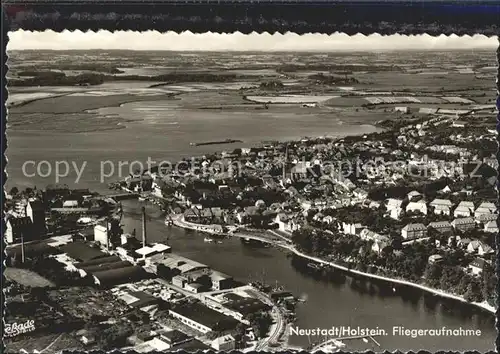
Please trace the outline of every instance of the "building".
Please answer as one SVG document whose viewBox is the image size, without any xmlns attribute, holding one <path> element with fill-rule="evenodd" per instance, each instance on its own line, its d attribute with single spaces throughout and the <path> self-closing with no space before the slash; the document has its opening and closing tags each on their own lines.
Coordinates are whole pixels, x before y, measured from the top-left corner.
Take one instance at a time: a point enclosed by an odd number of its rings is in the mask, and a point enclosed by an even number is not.
<svg viewBox="0 0 500 354">
<path fill-rule="evenodd" d="M 234 337 L 228 334 L 228 335 L 223 336 L 215 339 L 211 342 L 211 347 L 218 351 L 230 351 L 235 349 L 236 347 L 236 342 Z"/>
<path fill-rule="evenodd" d="M 355 235 L 359 235 L 360 233 L 364 228 L 364 226 L 360 223 L 348 223 L 342 222 L 342 224 L 343 232 L 346 234 Z"/>
<path fill-rule="evenodd" d="M 64 200 L 62 207 L 65 208 L 76 208 L 80 205 L 79 204 L 77 200 L 66 200 L 65 202 Z"/>
<path fill-rule="evenodd" d="M 390 209 L 390 213 L 389 214 L 392 219 L 399 220 L 400 218 L 403 213 L 403 209 L 399 207 L 400 208 L 396 208 Z"/>
<path fill-rule="evenodd" d="M 359 233 L 359 237 L 363 240 L 370 241 L 381 241 L 388 242 L 389 240 L 389 238 L 387 236 L 381 235 L 370 230 L 366 228 L 365 228 Z"/>
<path fill-rule="evenodd" d="M 406 207 L 406 212 L 418 212 L 422 214 L 427 215 L 427 206 L 424 200 L 419 200 L 421 201 L 413 202 L 409 202 L 407 206 Z"/>
<path fill-rule="evenodd" d="M 107 270 L 116 269 L 127 267 L 133 265 L 127 261 L 123 261 L 119 259 L 117 261 L 113 261 L 109 262 L 106 258 L 111 258 L 109 257 L 105 257 L 97 260 L 105 260 L 104 262 L 97 264 L 92 265 L 88 265 L 88 262 L 82 262 L 87 265 L 82 265 L 81 263 L 77 263 L 75 266 L 78 270 L 81 276 L 83 277 L 88 274 L 91 274 Z"/>
<path fill-rule="evenodd" d="M 468 268 L 472 273 L 474 275 L 480 275 L 483 271 L 487 264 L 486 260 L 485 260 L 481 258 L 477 258 L 471 262 L 468 267 Z"/>
<path fill-rule="evenodd" d="M 486 215 L 493 214 L 497 213 L 497 210 L 496 205 L 490 202 L 482 202 L 474 212 L 474 216 L 475 218 L 479 218 L 482 215 Z"/>
<path fill-rule="evenodd" d="M 186 290 L 194 293 L 198 293 L 203 292 L 203 285 L 195 282 L 191 282 L 193 283 L 188 283 L 184 285 L 184 289 Z"/>
<path fill-rule="evenodd" d="M 185 276 L 179 275 L 172 277 L 172 284 L 175 286 L 182 288 L 187 284 L 188 280 L 189 279 Z"/>
<path fill-rule="evenodd" d="M 128 306 L 134 308 L 141 309 L 145 309 L 151 306 L 157 306 L 161 300 L 149 294 L 142 291 L 125 291 L 118 296 L 120 300 L 124 302 Z"/>
<path fill-rule="evenodd" d="M 453 214 L 455 218 L 460 217 L 468 217 L 472 215 L 474 211 L 474 206 L 473 202 L 469 201 L 463 201 L 458 204 L 458 205 Z"/>
<path fill-rule="evenodd" d="M 171 252 L 171 247 L 167 245 L 159 243 L 155 243 L 154 245 L 142 247 L 136 250 L 135 251 L 138 257 L 147 259 L 148 263 L 157 259 L 162 259 L 164 255 Z"/>
<path fill-rule="evenodd" d="M 168 311 L 170 315 L 186 325 L 194 329 L 203 333 L 207 333 L 211 331 L 223 331 L 235 329 L 240 322 L 219 312 L 205 306 L 198 302 L 194 302 L 175 306 Z"/>
<path fill-rule="evenodd" d="M 451 224 L 447 221 L 435 221 L 437 222 L 432 222 L 427 225 L 428 229 L 433 229 L 440 233 L 440 234 L 444 234 L 451 233 L 453 229 Z"/>
<path fill-rule="evenodd" d="M 490 221 L 496 221 L 498 218 L 498 214 L 487 213 L 483 214 L 482 213 L 479 215 L 475 215 L 475 219 L 477 223 L 481 224 L 485 224 L 489 222 Z"/>
<path fill-rule="evenodd" d="M 389 210 L 401 208 L 403 202 L 404 201 L 400 199 L 390 198 L 388 199 L 387 200 L 387 207 L 386 205 L 387 210 Z"/>
<path fill-rule="evenodd" d="M 210 275 L 213 290 L 222 290 L 229 289 L 233 287 L 234 281 L 233 277 L 230 276 L 220 272 L 214 271 L 213 270 L 211 274 Z"/>
<path fill-rule="evenodd" d="M 419 200 L 422 196 L 422 194 L 417 191 L 413 190 L 407 194 L 407 197 L 410 202 Z"/>
<path fill-rule="evenodd" d="M 434 254 L 434 255 L 429 256 L 428 261 L 429 264 L 435 264 L 439 263 L 443 261 L 443 256 L 442 256 L 438 254 Z"/>
<path fill-rule="evenodd" d="M 129 266 L 121 268 L 106 270 L 98 272 L 93 273 L 94 283 L 103 287 L 108 287 L 120 284 L 135 282 L 147 278 L 147 274 L 142 267 L 138 266 Z"/>
<path fill-rule="evenodd" d="M 439 215 L 449 215 L 451 214 L 452 202 L 448 199 L 440 199 L 436 198 L 430 203 L 430 207 L 434 208 L 433 209 L 434 214 Z"/>
<path fill-rule="evenodd" d="M 278 213 L 276 217 L 275 221 L 278 225 L 279 230 L 285 232 L 291 233 L 292 232 L 300 229 L 301 225 L 295 221 L 295 220 L 284 213 Z"/>
<path fill-rule="evenodd" d="M 60 246 L 59 248 L 71 258 L 77 261 L 81 262 L 85 262 L 93 260 L 96 260 L 100 258 L 107 257 L 108 255 L 100 250 L 100 249 L 96 247 L 92 247 L 82 242 L 71 242 Z"/>
<path fill-rule="evenodd" d="M 494 253 L 494 250 L 488 245 L 481 241 L 477 240 L 474 240 L 467 244 L 467 252 L 472 253 L 476 253 L 481 256 L 488 254 Z"/>
<path fill-rule="evenodd" d="M 382 240 L 375 240 L 373 244 L 372 245 L 372 251 L 378 254 L 381 254 L 382 252 L 386 247 L 390 246 L 390 244 L 388 241 Z"/>
<path fill-rule="evenodd" d="M 451 210 L 449 206 L 443 205 L 438 205 L 433 208 L 434 215 L 444 215 L 448 216 L 451 214 Z"/>
<path fill-rule="evenodd" d="M 41 201 L 37 200 L 30 200 L 27 205 L 26 210 L 26 215 L 30 218 L 33 225 L 33 233 L 37 235 L 37 236 L 41 236 L 46 234 L 45 210 L 45 209 Z"/>
<path fill-rule="evenodd" d="M 234 294 L 227 294 L 231 296 L 228 301 L 222 305 L 230 311 L 232 316 L 241 321 L 245 319 L 250 315 L 256 313 L 265 312 L 270 310 L 269 306 L 258 299 L 250 297 L 242 297 L 238 295 Z"/>
<path fill-rule="evenodd" d="M 410 113 L 409 112 L 409 107 L 401 106 L 397 107 L 394 107 L 394 111 L 397 112 L 404 114 Z"/>
<path fill-rule="evenodd" d="M 107 247 L 108 245 L 109 240 L 107 227 L 103 225 L 98 225 L 94 226 L 94 240 L 100 242 L 100 244 Z"/>
<path fill-rule="evenodd" d="M 31 240 L 33 227 L 31 219 L 26 216 L 24 217 L 9 217 L 6 223 L 5 239 L 6 243 L 10 244 L 14 243 L 18 243 L 22 241 L 27 241 Z"/>
<path fill-rule="evenodd" d="M 463 218 L 458 218 L 454 219 L 451 223 L 455 230 L 464 231 L 470 230 L 475 228 L 476 226 L 474 219 L 471 217 L 465 217 Z"/>
<path fill-rule="evenodd" d="M 423 238 L 427 237 L 427 229 L 424 224 L 418 223 L 410 223 L 412 224 L 408 224 L 402 229 L 401 234 L 403 239 L 406 240 L 411 240 L 416 239 Z"/>
<path fill-rule="evenodd" d="M 186 275 L 191 272 L 198 271 L 204 271 L 208 274 L 210 271 L 209 267 L 206 265 L 176 254 L 172 253 L 168 253 L 163 255 L 163 257 L 148 265 L 154 273 L 158 272 L 159 267 L 164 267 L 171 272 L 176 275 Z"/>
<path fill-rule="evenodd" d="M 159 338 L 163 341 L 169 345 L 169 348 L 173 348 L 185 343 L 189 342 L 193 340 L 193 337 L 188 335 L 183 332 L 173 329 L 175 330 L 168 331 L 161 333 L 160 332 Z"/>
<path fill-rule="evenodd" d="M 487 222 L 484 227 L 484 231 L 490 233 L 498 233 L 499 231 L 498 225 L 496 220 L 492 220 L 492 221 Z"/>
</svg>

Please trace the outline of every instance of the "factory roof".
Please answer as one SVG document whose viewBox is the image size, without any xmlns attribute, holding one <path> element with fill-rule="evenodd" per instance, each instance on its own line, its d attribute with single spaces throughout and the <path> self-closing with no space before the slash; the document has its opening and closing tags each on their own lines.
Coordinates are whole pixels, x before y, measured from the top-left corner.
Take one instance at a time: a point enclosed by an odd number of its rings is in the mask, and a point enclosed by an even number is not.
<svg viewBox="0 0 500 354">
<path fill-rule="evenodd" d="M 93 248 L 82 242 L 71 242 L 59 247 L 61 250 L 66 253 L 72 258 L 76 260 L 84 262 L 95 259 L 104 257 L 108 254 L 101 252 L 98 248 Z"/>
</svg>

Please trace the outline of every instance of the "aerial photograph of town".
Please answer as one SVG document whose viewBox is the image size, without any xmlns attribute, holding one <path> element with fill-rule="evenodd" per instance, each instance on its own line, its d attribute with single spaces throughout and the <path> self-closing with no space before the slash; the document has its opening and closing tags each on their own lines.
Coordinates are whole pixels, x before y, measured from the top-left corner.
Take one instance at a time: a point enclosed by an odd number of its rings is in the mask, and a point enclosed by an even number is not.
<svg viewBox="0 0 500 354">
<path fill-rule="evenodd" d="M 376 35 L 212 34 L 133 32 L 15 32 L 9 32 L 5 205 L 4 344 L 8 353 L 60 353 L 65 350 L 137 351 L 283 351 L 336 352 L 414 350 L 490 351 L 494 349 L 497 277 L 495 273 L 497 218 L 496 50 L 499 40 L 482 36 L 384 36 Z"/>
</svg>

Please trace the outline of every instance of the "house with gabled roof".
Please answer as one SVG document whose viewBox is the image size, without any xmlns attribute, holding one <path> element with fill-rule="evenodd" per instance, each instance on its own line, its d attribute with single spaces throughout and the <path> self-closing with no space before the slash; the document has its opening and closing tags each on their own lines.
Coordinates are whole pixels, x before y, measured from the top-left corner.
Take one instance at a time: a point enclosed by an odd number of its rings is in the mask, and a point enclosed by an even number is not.
<svg viewBox="0 0 500 354">
<path fill-rule="evenodd" d="M 474 259 L 469 265 L 468 268 L 474 276 L 475 275 L 480 275 L 483 271 L 487 264 L 486 260 L 478 257 L 479 258 Z"/>
<path fill-rule="evenodd" d="M 482 214 L 476 217 L 475 215 L 475 221 L 480 224 L 485 224 L 489 222 L 490 221 L 496 221 L 498 218 L 498 214 L 486 213 L 487 214 Z"/>
<path fill-rule="evenodd" d="M 359 235 L 361 231 L 365 227 L 360 223 L 350 223 L 342 222 L 342 228 L 344 233 L 346 234 L 355 235 Z"/>
<path fill-rule="evenodd" d="M 410 202 L 415 201 L 416 201 L 422 197 L 422 194 L 419 192 L 415 190 L 413 190 L 407 194 L 407 196 Z"/>
<path fill-rule="evenodd" d="M 469 201 L 461 201 L 458 205 L 454 211 L 454 214 L 453 214 L 455 218 L 462 217 L 468 217 L 472 215 L 474 210 L 474 206 L 473 202 Z"/>
<path fill-rule="evenodd" d="M 409 202 L 407 206 L 406 207 L 406 212 L 418 212 L 422 214 L 427 215 L 427 206 L 424 200 L 420 200 L 416 202 Z"/>
<path fill-rule="evenodd" d="M 411 240 L 416 239 L 423 238 L 427 237 L 427 230 L 426 226 L 421 223 L 410 223 L 405 226 L 401 231 L 401 235 L 404 240 Z"/>
<path fill-rule="evenodd" d="M 499 232 L 498 223 L 497 225 L 497 220 L 492 220 L 488 222 L 487 222 L 484 227 L 484 231 L 490 233 L 497 233 Z"/>
<path fill-rule="evenodd" d="M 450 215 L 451 211 L 452 203 L 449 199 L 442 199 L 436 198 L 428 205 L 433 208 L 433 210 L 434 214 L 439 215 Z"/>
<path fill-rule="evenodd" d="M 468 244 L 467 248 L 467 252 L 472 253 L 476 253 L 481 256 L 493 253 L 494 251 L 490 246 L 483 242 L 479 240 L 473 240 Z"/>
<path fill-rule="evenodd" d="M 442 234 L 444 234 L 452 232 L 452 226 L 449 221 L 435 221 L 437 222 L 432 222 L 427 225 L 428 229 L 433 229 Z"/>
<path fill-rule="evenodd" d="M 451 224 L 455 230 L 464 231 L 470 230 L 475 228 L 476 226 L 474 219 L 471 217 L 464 217 L 462 218 L 457 218 L 452 221 Z"/>
</svg>

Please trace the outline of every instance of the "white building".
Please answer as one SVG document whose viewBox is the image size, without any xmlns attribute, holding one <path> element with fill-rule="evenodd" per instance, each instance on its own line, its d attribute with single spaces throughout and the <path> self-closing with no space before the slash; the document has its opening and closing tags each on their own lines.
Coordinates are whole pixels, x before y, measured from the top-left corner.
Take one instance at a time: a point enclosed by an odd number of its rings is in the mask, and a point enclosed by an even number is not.
<svg viewBox="0 0 500 354">
<path fill-rule="evenodd" d="M 498 233 L 499 231 L 499 230 L 496 219 L 491 221 L 487 222 L 484 227 L 484 231 L 486 232 L 493 233 Z"/>
<path fill-rule="evenodd" d="M 94 239 L 95 241 L 99 241 L 101 245 L 107 246 L 108 244 L 109 239 L 108 238 L 108 231 L 106 227 L 107 226 L 100 225 L 96 225 L 94 228 Z"/>
<path fill-rule="evenodd" d="M 218 351 L 230 351 L 235 349 L 236 347 L 236 342 L 234 337 L 228 334 L 228 335 L 223 336 L 215 339 L 211 342 L 211 347 Z"/>
<path fill-rule="evenodd" d="M 426 201 L 421 200 L 417 202 L 409 202 L 407 206 L 406 207 L 406 212 L 418 212 L 422 214 L 427 215 L 427 206 L 425 202 Z"/>
<path fill-rule="evenodd" d="M 460 217 L 467 217 L 471 216 L 474 211 L 474 206 L 473 202 L 467 201 L 463 201 L 458 204 L 458 205 L 453 214 L 455 218 Z"/>
<path fill-rule="evenodd" d="M 424 238 L 427 236 L 427 230 L 426 226 L 421 223 L 410 223 L 412 224 L 408 224 L 402 229 L 401 234 L 403 239 L 406 240 L 411 240 L 415 239 Z"/>
<path fill-rule="evenodd" d="M 480 275 L 484 269 L 486 265 L 486 261 L 484 259 L 480 258 L 476 258 L 475 260 L 470 263 L 468 268 L 469 268 L 473 275 Z"/>
</svg>

